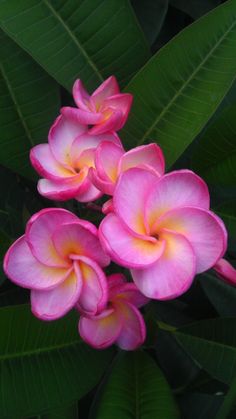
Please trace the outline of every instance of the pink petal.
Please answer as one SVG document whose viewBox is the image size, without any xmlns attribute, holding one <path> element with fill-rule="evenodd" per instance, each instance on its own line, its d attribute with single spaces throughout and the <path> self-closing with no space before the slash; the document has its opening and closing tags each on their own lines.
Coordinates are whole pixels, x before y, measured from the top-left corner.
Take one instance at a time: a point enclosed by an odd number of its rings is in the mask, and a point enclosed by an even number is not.
<svg viewBox="0 0 236 419">
<path fill-rule="evenodd" d="M 146 328 L 145 323 L 141 314 L 138 309 L 131 304 L 127 302 L 121 304 L 119 301 L 119 305 L 116 304 L 115 307 L 119 312 L 119 316 L 123 318 L 123 326 L 120 334 L 117 339 L 117 344 L 121 349 L 126 350 L 134 350 L 140 346 L 145 341 L 146 335 Z"/>
<path fill-rule="evenodd" d="M 165 170 L 165 163 L 163 154 L 161 148 L 154 143 L 151 144 L 137 147 L 128 151 L 128 152 L 124 154 L 120 160 L 119 167 L 119 173 L 128 170 L 129 168 L 136 167 L 150 168 L 154 169 L 159 176 L 163 175 Z"/>
<path fill-rule="evenodd" d="M 103 311 L 100 315 L 88 318 L 81 316 L 79 322 L 79 332 L 82 339 L 91 346 L 98 349 L 102 349 L 107 347 L 113 344 L 117 339 L 121 331 L 122 324 L 119 318 L 116 313 L 112 308 L 107 310 Z"/>
<path fill-rule="evenodd" d="M 119 283 L 118 280 L 114 281 L 114 279 L 112 284 L 110 280 L 109 279 L 108 285 L 109 283 L 109 300 L 114 301 L 112 300 L 117 301 L 117 299 L 131 303 L 133 306 L 137 307 L 141 307 L 149 302 L 149 299 L 141 293 L 137 287 L 134 283 L 126 283 L 128 282 Z M 123 277 L 121 274 L 118 276 Z"/>
<path fill-rule="evenodd" d="M 55 248 L 52 240 L 52 236 L 55 230 L 59 227 L 66 223 L 73 223 L 78 221 L 78 218 L 72 213 L 63 209 L 49 208 L 40 211 L 32 216 L 30 220 L 28 221 L 26 229 L 26 239 L 33 255 L 35 256 L 38 261 L 46 265 L 56 267 L 65 267 L 70 266 L 63 256 L 58 253 Z"/>
<path fill-rule="evenodd" d="M 85 110 L 69 107 L 62 107 L 61 110 L 62 115 L 67 118 L 70 116 L 73 116 L 74 120 L 79 124 L 86 126 L 89 125 L 98 124 L 102 122 L 103 118 L 103 117 L 102 113 L 98 112 L 94 112 L 89 110 Z"/>
<path fill-rule="evenodd" d="M 131 229 L 140 234 L 146 234 L 147 228 L 146 230 L 145 213 L 145 207 L 149 193 L 155 183 L 156 185 L 159 178 L 149 171 L 136 168 L 132 168 L 121 174 L 117 183 L 113 199 L 114 210 L 119 216 Z"/>
<path fill-rule="evenodd" d="M 113 201 L 113 199 L 110 199 L 104 203 L 102 207 L 102 213 L 106 215 L 107 214 L 111 212 L 114 212 Z"/>
<path fill-rule="evenodd" d="M 70 154 L 71 146 L 76 137 L 86 132 L 87 131 L 87 127 L 80 124 L 76 121 L 72 112 L 71 112 L 69 116 L 65 117 L 61 115 L 57 118 L 55 122 L 51 128 L 49 132 L 49 142 L 50 148 L 53 154 L 57 161 L 61 163 L 67 167 L 71 167 L 71 158 Z"/>
<path fill-rule="evenodd" d="M 104 194 L 92 184 L 88 178 L 87 180 L 87 185 L 86 189 L 79 191 L 77 195 L 75 197 L 76 200 L 80 202 L 90 202 L 95 200 L 99 198 Z"/>
<path fill-rule="evenodd" d="M 99 234 L 100 240 L 104 248 L 114 261 L 122 266 L 130 268 L 131 267 L 142 267 L 150 264 L 156 261 L 162 254 L 165 246 L 165 242 L 148 237 L 135 234 L 125 226 L 115 214 L 109 213 L 101 223 L 99 229 Z"/>
<path fill-rule="evenodd" d="M 107 275 L 107 279 L 109 290 L 110 290 L 114 287 L 120 286 L 126 283 L 126 279 L 124 275 L 120 273 L 116 273 L 118 274 L 112 274 L 108 276 Z"/>
<path fill-rule="evenodd" d="M 220 259 L 213 267 L 219 277 L 231 285 L 236 285 L 236 270 L 228 261 L 224 259 Z"/>
<path fill-rule="evenodd" d="M 117 130 L 122 128 L 124 125 L 128 117 L 132 103 L 133 99 L 132 95 L 128 93 L 121 93 L 123 94 L 118 94 L 110 97 L 105 100 L 103 104 L 103 109 L 109 108 L 113 109 L 117 111 L 121 111 L 122 113 L 122 119 L 120 120 L 120 124 Z"/>
<path fill-rule="evenodd" d="M 104 309 L 107 303 L 108 293 L 107 283 L 106 278 L 104 273 L 98 264 L 87 257 L 79 256 L 74 263 L 75 269 L 76 272 L 80 272 L 83 284 L 81 293 L 78 302 L 77 307 L 79 311 L 85 314 L 94 315 L 103 309 Z"/>
<path fill-rule="evenodd" d="M 89 130 L 90 134 L 99 135 L 97 134 L 107 133 L 111 131 L 117 131 L 119 130 L 121 125 L 122 125 L 123 117 L 122 112 L 119 110 L 106 109 L 108 111 L 104 112 L 102 121 L 94 126 Z"/>
<path fill-rule="evenodd" d="M 101 179 L 98 175 L 97 171 L 93 168 L 91 168 L 89 169 L 89 173 L 88 175 L 91 182 L 94 186 L 104 194 L 111 195 L 113 194 L 114 188 L 115 185 L 110 181 L 105 181 Z M 104 214 L 107 212 L 103 212 Z"/>
<path fill-rule="evenodd" d="M 121 157 L 124 153 L 124 148 L 111 142 L 104 141 L 96 148 L 95 159 L 95 165 L 98 175 L 101 179 L 112 183 L 116 182 L 118 174 L 118 165 Z"/>
<path fill-rule="evenodd" d="M 96 149 L 99 144 L 103 141 L 109 141 L 119 145 L 121 144 L 119 137 L 114 133 L 105 134 L 99 135 L 91 135 L 87 133 L 85 133 L 75 138 L 75 139 L 72 144 L 70 153 L 72 161 L 73 167 L 80 158 L 81 153 L 85 150 L 92 149 Z"/>
<path fill-rule="evenodd" d="M 31 290 L 31 299 L 32 311 L 35 316 L 43 320 L 54 320 L 59 318 L 63 316 L 70 310 L 74 307 L 80 295 L 82 287 L 82 282 L 80 277 L 76 276 L 75 272 L 73 270 L 68 277 L 60 284 L 51 290 L 45 290 L 41 291 L 37 290 Z"/>
<path fill-rule="evenodd" d="M 216 215 L 209 211 L 199 208 L 192 208 L 186 207 L 184 208 L 178 208 L 168 212 L 161 217 L 157 222 L 156 229 L 166 228 L 181 234 L 184 235 L 191 244 L 196 256 L 196 270 L 198 274 L 212 267 L 225 252 L 227 243 L 227 233 L 223 222 Z"/>
<path fill-rule="evenodd" d="M 185 170 L 178 171 L 174 171 L 161 177 L 158 182 L 154 185 L 152 190 L 146 203 L 146 219 L 151 229 L 158 218 L 166 212 L 179 207 L 190 206 L 198 207 L 206 209 L 209 209 L 209 194 L 207 186 L 203 180 L 191 171 Z"/>
<path fill-rule="evenodd" d="M 30 153 L 30 157 L 31 163 L 34 168 L 41 176 L 48 177 L 52 179 L 60 179 L 66 177 L 70 177 L 74 175 L 73 169 L 69 170 L 62 165 L 63 164 L 58 163 L 51 152 L 50 148 L 48 144 L 39 144 L 31 149 Z"/>
<path fill-rule="evenodd" d="M 80 224 L 78 220 L 78 222 L 74 222 L 58 226 L 53 235 L 53 242 L 58 253 L 63 257 L 74 260 L 76 256 L 85 256 L 95 261 L 101 266 L 107 266 L 110 261 L 109 257 L 105 254 L 98 239 L 97 235 L 94 235 L 89 228 L 86 228 L 85 224 Z"/>
<path fill-rule="evenodd" d="M 118 84 L 116 78 L 113 76 L 111 76 L 103 82 L 93 93 L 91 97 L 91 100 L 95 107 L 95 109 L 100 107 L 103 103 L 105 99 L 117 94 L 120 92 Z"/>
<path fill-rule="evenodd" d="M 83 85 L 82 81 L 79 79 L 74 82 L 72 93 L 73 91 L 73 97 L 75 102 L 78 107 L 84 110 L 88 110 L 88 104 L 90 100 L 90 97 Z"/>
<path fill-rule="evenodd" d="M 164 300 L 176 298 L 186 292 L 191 285 L 196 272 L 196 260 L 194 252 L 191 245 L 185 237 L 179 234 L 162 230 L 162 236 L 166 241 L 166 248 L 161 257 L 153 264 L 143 269 L 133 269 L 131 272 L 133 279 L 139 290 L 146 296 L 155 299 Z"/>
<path fill-rule="evenodd" d="M 5 256 L 4 261 L 4 270 L 7 276 L 15 283 L 23 288 L 36 289 L 40 290 L 43 289 L 51 289 L 62 282 L 68 274 L 68 268 L 61 268 L 51 267 L 44 265 L 34 258 L 24 236 L 22 236 L 12 244 Z"/>
<path fill-rule="evenodd" d="M 87 179 L 86 180 L 87 174 L 87 169 L 86 171 L 82 171 L 77 175 L 74 176 L 73 180 L 69 182 L 65 180 L 58 181 L 54 181 L 47 179 L 40 179 L 37 186 L 39 194 L 49 199 L 60 201 L 64 201 L 69 200 L 76 197 L 81 193 L 82 194 L 88 188 Z"/>
</svg>

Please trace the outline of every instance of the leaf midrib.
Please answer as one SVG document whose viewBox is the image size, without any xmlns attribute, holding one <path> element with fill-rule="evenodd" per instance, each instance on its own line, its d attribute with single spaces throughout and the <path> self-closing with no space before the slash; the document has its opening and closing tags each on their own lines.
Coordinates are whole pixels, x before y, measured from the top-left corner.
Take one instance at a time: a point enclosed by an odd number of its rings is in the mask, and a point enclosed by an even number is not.
<svg viewBox="0 0 236 419">
<path fill-rule="evenodd" d="M 197 67 L 194 71 L 182 86 L 176 93 L 167 105 L 158 116 L 155 120 L 153 124 L 149 127 L 142 137 L 140 141 L 136 144 L 138 145 L 143 143 L 144 141 L 166 113 L 179 96 L 181 95 L 184 90 L 188 85 L 194 78 L 196 74 L 200 71 L 207 61 L 218 47 L 224 40 L 235 26 L 236 22 L 234 22 L 209 52 L 204 59 Z"/>
<path fill-rule="evenodd" d="M 43 2 L 49 9 L 55 17 L 60 23 L 70 36 L 85 58 L 92 69 L 97 75 L 100 81 L 104 82 L 104 79 L 102 75 L 99 70 L 91 59 L 82 45 L 73 33 L 69 27 L 63 20 L 59 14 L 48 1 L 49 0 L 42 0 Z"/>
<path fill-rule="evenodd" d="M 25 130 L 27 137 L 29 140 L 32 147 L 35 145 L 29 129 L 25 121 L 19 105 L 17 101 L 16 97 L 7 76 L 5 71 L 3 65 L 0 64 L 0 70 L 2 74 L 4 80 L 8 90 L 11 98 L 15 106 L 15 108 L 18 114 L 19 118 L 24 130 Z"/>
<path fill-rule="evenodd" d="M 82 341 L 78 339 L 79 340 L 68 342 L 69 343 L 64 343 L 57 345 L 48 346 L 43 348 L 38 348 L 26 351 L 20 352 L 15 352 L 11 354 L 1 355 L 0 353 L 0 362 L 2 361 L 14 359 L 20 357 L 20 358 L 42 354 L 56 350 L 64 349 L 68 347 L 73 346 L 80 344 L 82 344 Z"/>
</svg>

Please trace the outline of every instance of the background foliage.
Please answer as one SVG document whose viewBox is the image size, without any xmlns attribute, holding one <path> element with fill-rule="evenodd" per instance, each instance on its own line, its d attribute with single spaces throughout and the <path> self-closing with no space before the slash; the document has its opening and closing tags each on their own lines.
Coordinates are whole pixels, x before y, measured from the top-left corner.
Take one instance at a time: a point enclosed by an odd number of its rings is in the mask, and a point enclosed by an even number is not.
<svg viewBox="0 0 236 419">
<path fill-rule="evenodd" d="M 236 53 L 236 0 L 20 0 L 1 0 L 0 5 L 0 119 L 1 134 L 0 171 L 2 181 L 0 185 L 0 218 L 1 260 L 10 243 L 23 233 L 26 221 L 35 211 L 54 204 L 41 198 L 36 191 L 36 176 L 29 164 L 28 153 L 33 144 L 47 141 L 48 130 L 61 105 L 73 104 L 70 92 L 74 80 L 80 77 L 91 92 L 108 75 L 114 74 L 124 90 L 134 94 L 134 103 L 129 120 L 120 135 L 128 149 L 139 144 L 155 141 L 162 146 L 169 168 L 189 168 L 194 170 L 208 182 L 212 198 L 212 208 L 226 223 L 229 233 L 228 259 L 236 267 Z M 94 351 L 81 342 L 77 332 L 77 315 L 73 313 L 58 322 L 46 323 L 36 320 L 30 313 L 28 292 L 19 289 L 8 281 L 0 272 L 0 419 L 36 418 L 45 419 L 105 418 L 138 419 L 232 419 L 236 417 L 236 290 L 218 279 L 213 272 L 199 275 L 188 293 L 178 299 L 166 302 L 153 302 L 144 310 L 148 327 L 148 337 L 144 349 L 133 353 L 122 353 L 114 348 L 104 351 Z M 73 207 L 78 215 L 96 221 L 85 205 Z"/>
</svg>

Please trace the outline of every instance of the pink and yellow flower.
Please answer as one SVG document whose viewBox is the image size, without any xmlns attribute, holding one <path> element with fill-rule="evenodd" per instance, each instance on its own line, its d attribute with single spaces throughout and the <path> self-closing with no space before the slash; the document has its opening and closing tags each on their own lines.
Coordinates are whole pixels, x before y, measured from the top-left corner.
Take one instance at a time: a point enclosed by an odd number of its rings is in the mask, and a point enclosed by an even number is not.
<svg viewBox="0 0 236 419">
<path fill-rule="evenodd" d="M 126 152 L 125 151 L 122 146 L 111 142 L 103 141 L 97 148 L 95 152 L 95 168 L 90 168 L 90 176 L 91 180 L 96 187 L 105 194 L 113 195 L 116 183 L 120 174 L 132 167 L 139 167 L 144 168 L 153 172 L 158 176 L 163 176 L 165 169 L 165 165 L 163 153 L 158 145 L 154 143 L 147 145 L 137 147 Z"/>
<path fill-rule="evenodd" d="M 6 255 L 4 261 L 4 269 L 7 276 L 15 283 L 25 288 L 31 289 L 31 298 L 32 312 L 38 317 L 44 320 L 54 320 L 64 315 L 78 302 L 86 313 L 94 314 L 105 306 L 107 302 L 107 287 L 106 278 L 101 268 L 109 264 L 109 258 L 102 249 L 99 241 L 96 227 L 88 221 L 82 220 L 66 210 L 50 208 L 41 211 L 32 216 L 27 225 L 25 234 L 12 244 Z"/>
<path fill-rule="evenodd" d="M 130 269 L 134 281 L 141 292 L 148 297 L 165 300 L 179 296 L 189 288 L 194 278 L 195 274 L 203 272 L 215 265 L 226 251 L 227 234 L 223 222 L 209 210 L 209 195 L 207 186 L 202 179 L 192 172 L 187 170 L 174 171 L 159 178 L 152 172 L 138 168 L 131 168 L 120 175 L 113 197 L 114 212 L 107 215 L 100 225 L 99 232 L 101 242 L 108 253 L 115 262 Z"/>
<path fill-rule="evenodd" d="M 79 332 L 82 338 L 90 345 L 99 349 L 105 348 L 115 343 L 122 349 L 127 350 L 133 350 L 140 346 L 144 341 L 146 336 L 146 327 L 142 315 L 138 309 L 149 301 L 148 299 L 140 293 L 135 284 L 125 282 L 125 277 L 121 274 L 114 274 L 107 277 L 109 290 L 108 293 L 108 305 L 100 313 L 95 316 L 81 315 L 79 323 Z"/>
<path fill-rule="evenodd" d="M 120 145 L 120 141 L 118 137 L 115 133 L 109 133 L 101 135 L 89 135 L 87 126 L 81 125 L 75 118 L 72 112 L 68 112 L 66 117 L 62 115 L 58 117 L 49 132 L 48 144 L 40 144 L 32 148 L 30 155 L 31 162 L 36 171 L 44 178 L 38 181 L 38 190 L 41 195 L 50 199 L 61 201 L 68 200 L 74 198 L 81 202 L 86 202 L 94 200 L 103 195 L 91 182 L 88 176 L 89 168 L 94 166 L 94 155 L 96 147 L 104 140 L 113 142 Z"/>
<path fill-rule="evenodd" d="M 236 269 L 226 260 L 222 258 L 216 263 L 214 267 L 213 267 L 219 277 L 229 284 L 235 286 L 236 284 Z"/>
<path fill-rule="evenodd" d="M 74 100 L 78 108 L 64 107 L 61 109 L 62 114 L 66 116 L 72 112 L 79 123 L 86 125 L 94 125 L 90 130 L 90 134 L 103 134 L 112 131 L 118 131 L 123 127 L 127 119 L 132 103 L 132 95 L 127 93 L 121 93 L 115 77 L 111 76 L 106 80 L 95 90 L 91 96 L 88 93 L 79 79 L 74 83 L 73 90 L 73 94 Z"/>
</svg>

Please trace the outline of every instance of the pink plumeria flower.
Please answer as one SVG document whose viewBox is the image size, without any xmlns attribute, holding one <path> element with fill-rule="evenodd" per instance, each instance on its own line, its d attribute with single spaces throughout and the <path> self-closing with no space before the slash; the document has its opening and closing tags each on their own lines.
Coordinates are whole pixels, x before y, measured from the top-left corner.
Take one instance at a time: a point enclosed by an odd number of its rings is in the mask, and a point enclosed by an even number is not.
<svg viewBox="0 0 236 419">
<path fill-rule="evenodd" d="M 109 265 L 109 258 L 102 249 L 98 237 L 96 227 L 89 222 L 80 219 L 68 211 L 62 209 L 48 208 L 33 215 L 27 224 L 26 233 L 10 246 L 4 260 L 4 269 L 7 276 L 15 283 L 21 287 L 31 289 L 31 298 L 32 312 L 42 320 L 54 320 L 66 314 L 78 301 L 84 311 L 93 314 L 102 309 L 107 301 L 107 289 L 106 278 L 101 267 Z"/>
<path fill-rule="evenodd" d="M 107 278 L 109 290 L 108 297 L 108 306 L 96 316 L 87 316 L 81 315 L 79 323 L 79 332 L 82 338 L 91 346 L 98 349 L 103 349 L 115 343 L 122 349 L 127 350 L 133 350 L 140 346 L 144 341 L 146 336 L 146 327 L 142 315 L 138 309 L 149 301 L 142 295 L 134 284 L 125 282 L 125 277 L 121 274 L 113 274 Z"/>
<path fill-rule="evenodd" d="M 102 134 L 107 132 L 120 130 L 124 125 L 128 116 L 132 102 L 132 95 L 127 93 L 121 93 L 115 77 L 111 76 L 106 80 L 95 90 L 91 96 L 87 92 L 79 79 L 74 83 L 73 90 L 73 94 L 74 100 L 78 108 L 66 107 L 62 108 L 62 113 L 66 115 L 71 112 L 73 112 L 79 123 L 87 125 L 94 125 L 90 130 L 90 134 Z"/>
<path fill-rule="evenodd" d="M 154 172 L 158 176 L 163 176 L 165 169 L 165 165 L 163 153 L 158 145 L 154 143 L 147 145 L 137 147 L 126 152 L 123 147 L 111 142 L 103 141 L 97 148 L 95 152 L 95 168 L 90 168 L 90 178 L 94 185 L 105 194 L 113 195 L 116 183 L 120 174 L 132 167 L 141 167 Z"/>
<path fill-rule="evenodd" d="M 74 198 L 81 202 L 88 202 L 99 198 L 102 194 L 91 182 L 88 176 L 89 168 L 94 166 L 94 156 L 95 150 L 99 143 L 104 140 L 113 142 L 120 145 L 120 141 L 118 137 L 115 133 L 109 133 L 101 135 L 94 135 L 88 134 L 87 126 L 79 124 L 70 111 L 67 116 L 60 115 L 51 128 L 49 133 L 48 144 L 40 144 L 32 148 L 30 155 L 31 162 L 36 171 L 44 178 L 38 181 L 38 190 L 40 194 L 47 198 L 60 201 L 64 201 Z"/>
<path fill-rule="evenodd" d="M 113 200 L 114 212 L 107 215 L 100 225 L 99 231 L 100 239 L 104 247 L 113 260 L 121 265 L 131 269 L 133 279 L 140 291 L 145 295 L 152 298 L 162 300 L 175 298 L 183 293 L 190 287 L 195 274 L 203 272 L 215 265 L 226 251 L 227 233 L 223 223 L 218 217 L 209 210 L 209 195 L 207 186 L 202 179 L 192 172 L 187 170 L 174 171 L 159 178 L 150 171 L 137 168 L 132 168 L 121 174 L 114 193 Z"/>
<path fill-rule="evenodd" d="M 231 285 L 236 285 L 236 269 L 226 260 L 222 258 L 215 264 L 213 268 L 216 272 L 218 276 L 226 282 Z"/>
</svg>

